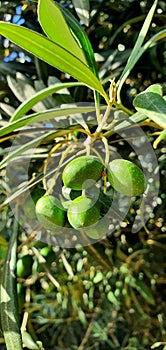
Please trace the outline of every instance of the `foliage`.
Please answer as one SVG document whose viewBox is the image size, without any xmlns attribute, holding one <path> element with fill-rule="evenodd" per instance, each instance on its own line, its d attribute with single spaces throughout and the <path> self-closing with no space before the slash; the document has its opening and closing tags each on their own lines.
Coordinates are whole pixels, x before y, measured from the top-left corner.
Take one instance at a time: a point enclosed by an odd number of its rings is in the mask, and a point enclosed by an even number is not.
<svg viewBox="0 0 166 350">
<path fill-rule="evenodd" d="M 0 134 L 1 148 L 1 216 L 0 257 L 2 266 L 1 293 L 1 325 L 7 349 L 22 349 L 22 342 L 27 349 L 116 349 L 165 349 L 166 343 L 164 323 L 164 290 L 162 286 L 165 282 L 164 268 L 165 244 L 164 211 L 165 190 L 164 147 L 166 120 L 166 107 L 162 69 L 164 54 L 161 43 L 166 34 L 164 27 L 164 5 L 162 1 L 140 5 L 134 1 L 98 2 L 81 1 L 63 2 L 39 0 L 38 4 L 31 2 L 2 2 L 2 20 L 0 24 L 2 59 L 0 63 L 1 76 L 1 108 L 2 114 Z M 65 236 L 58 238 L 40 228 L 36 220 L 27 219 L 23 208 L 26 198 L 32 190 L 44 187 L 45 191 L 61 198 L 57 191 L 59 174 L 68 160 L 82 153 L 92 153 L 100 157 L 106 169 L 111 157 L 120 156 L 137 164 L 143 169 L 148 181 L 148 188 L 144 197 L 119 197 L 113 210 L 112 232 L 100 241 L 87 238 L 81 247 Z M 21 26 L 15 25 L 15 5 L 20 5 L 18 22 L 23 19 Z M 101 204 L 106 212 L 111 203 L 104 200 Z M 110 191 L 104 173 L 102 186 Z M 135 17 L 135 9 L 138 5 L 139 15 Z M 39 22 L 35 20 L 37 7 Z M 160 181 L 158 175 L 158 164 L 160 172 Z M 147 70 L 147 63 L 152 69 Z"/>
</svg>

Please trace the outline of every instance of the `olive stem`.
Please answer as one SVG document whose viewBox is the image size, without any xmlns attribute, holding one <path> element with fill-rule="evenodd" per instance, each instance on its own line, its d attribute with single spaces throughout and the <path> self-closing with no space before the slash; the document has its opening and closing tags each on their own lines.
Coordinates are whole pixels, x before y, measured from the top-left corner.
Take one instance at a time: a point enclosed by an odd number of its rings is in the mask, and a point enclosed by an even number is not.
<svg viewBox="0 0 166 350">
<path fill-rule="evenodd" d="M 97 98 L 98 96 L 96 91 L 94 91 L 94 97 L 96 112 L 96 113 L 97 120 L 98 126 L 101 121 L 100 107 L 100 103 Z"/>
<path fill-rule="evenodd" d="M 95 134 L 94 134 L 96 138 L 98 135 L 99 135 L 103 128 L 106 123 L 107 120 L 110 114 L 110 112 L 112 108 L 112 104 L 108 105 L 104 115 L 96 130 Z"/>
<path fill-rule="evenodd" d="M 56 144 L 51 150 L 48 154 L 48 155 L 45 161 L 44 162 L 44 166 L 43 171 L 44 175 L 43 180 L 43 186 L 46 191 L 48 191 L 46 180 L 46 177 L 45 177 L 47 169 L 48 164 L 52 154 L 56 152 L 54 151 L 57 151 L 62 145 L 62 143 L 58 144 Z"/>
<path fill-rule="evenodd" d="M 104 143 L 105 149 L 105 166 L 103 178 L 104 182 L 104 193 L 106 193 L 106 191 L 107 185 L 106 187 L 107 177 L 106 170 L 108 167 L 110 155 L 108 143 L 108 140 L 104 137 L 102 137 L 102 142 Z"/>
<path fill-rule="evenodd" d="M 105 167 L 107 168 L 108 167 L 110 155 L 108 142 L 107 137 L 106 139 L 103 135 L 102 137 L 102 142 L 104 143 L 105 149 Z"/>
</svg>

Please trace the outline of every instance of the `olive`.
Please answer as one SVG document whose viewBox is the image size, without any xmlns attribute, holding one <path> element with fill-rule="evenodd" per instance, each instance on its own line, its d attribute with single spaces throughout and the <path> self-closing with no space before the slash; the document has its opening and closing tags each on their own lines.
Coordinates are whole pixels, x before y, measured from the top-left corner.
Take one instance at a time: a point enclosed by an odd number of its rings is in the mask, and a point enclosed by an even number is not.
<svg viewBox="0 0 166 350">
<path fill-rule="evenodd" d="M 33 257 L 31 255 L 27 254 L 28 255 L 25 255 L 18 259 L 16 266 L 16 271 L 17 277 L 24 278 L 28 277 L 32 273 Z"/>
<path fill-rule="evenodd" d="M 61 227 L 65 225 L 66 217 L 66 212 L 60 201 L 58 199 L 51 195 L 45 195 L 38 200 L 36 204 L 36 215 L 38 220 L 43 227 L 49 230 L 54 231 L 57 229 L 57 226 L 61 226 Z"/>
<path fill-rule="evenodd" d="M 106 216 L 101 219 L 95 224 L 91 227 L 86 229 L 85 232 L 88 237 L 93 239 L 97 239 L 102 238 L 107 234 L 108 234 L 109 229 L 109 225 L 110 221 L 108 217 L 107 218 Z"/>
<path fill-rule="evenodd" d="M 143 194 L 143 193 L 145 189 L 146 182 L 144 174 L 142 170 L 137 166 L 133 163 L 127 160 L 121 159 L 115 159 L 109 163 L 109 167 L 107 172 L 108 180 L 114 189 L 120 193 L 129 196 L 135 196 Z"/>
<path fill-rule="evenodd" d="M 93 200 L 85 196 L 80 196 L 73 200 L 69 207 L 67 212 L 68 220 L 71 226 L 76 229 L 82 229 L 85 227 L 93 225 L 96 222 L 100 219 L 100 211 L 97 205 L 95 203 L 95 206 Z"/>
<path fill-rule="evenodd" d="M 63 182 L 65 186 L 70 188 L 74 190 L 82 190 L 83 186 L 83 185 L 87 180 L 91 179 L 97 182 L 101 177 L 102 176 L 103 166 L 102 162 L 95 156 L 82 156 L 72 160 L 70 163 L 68 163 L 63 172 L 62 177 Z"/>
</svg>

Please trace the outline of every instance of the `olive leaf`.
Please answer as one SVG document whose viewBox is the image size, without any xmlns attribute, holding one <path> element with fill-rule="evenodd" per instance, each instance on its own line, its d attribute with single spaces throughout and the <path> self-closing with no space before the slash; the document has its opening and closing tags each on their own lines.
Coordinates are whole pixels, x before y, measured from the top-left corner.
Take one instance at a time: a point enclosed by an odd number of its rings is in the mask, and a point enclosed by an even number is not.
<svg viewBox="0 0 166 350">
<path fill-rule="evenodd" d="M 166 103 L 165 99 L 161 96 L 161 88 L 159 84 L 154 84 L 146 89 L 146 90 L 142 92 L 136 96 L 133 102 L 134 106 L 138 112 L 142 113 L 147 117 L 163 128 L 165 129 L 166 127 Z"/>
<path fill-rule="evenodd" d="M 89 67 L 85 64 L 77 57 L 61 46 L 55 43 L 42 35 L 35 32 L 29 29 L 13 24 L 0 21 L 0 34 L 7 38 L 13 42 L 37 57 L 60 70 L 69 74 L 78 80 L 81 81 L 94 90 L 95 90 L 103 96 L 109 105 L 109 99 L 100 82 L 98 78 L 94 74 Z"/>
</svg>

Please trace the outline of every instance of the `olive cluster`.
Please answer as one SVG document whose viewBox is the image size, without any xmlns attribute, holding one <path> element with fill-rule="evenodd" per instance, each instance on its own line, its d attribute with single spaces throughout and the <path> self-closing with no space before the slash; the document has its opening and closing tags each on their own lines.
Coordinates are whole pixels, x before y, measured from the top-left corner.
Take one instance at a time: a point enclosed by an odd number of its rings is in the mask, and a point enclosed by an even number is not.
<svg viewBox="0 0 166 350">
<path fill-rule="evenodd" d="M 83 230 L 89 237 L 94 238 L 103 236 L 107 232 L 109 225 L 109 220 L 105 215 L 111 206 L 114 190 L 119 192 L 124 195 L 131 196 L 137 196 L 143 194 L 145 187 L 145 178 L 142 170 L 130 161 L 121 159 L 116 159 L 110 162 L 109 166 L 106 170 L 103 164 L 98 157 L 90 155 L 88 156 L 81 156 L 74 159 L 67 164 L 63 171 L 62 176 L 63 185 L 62 190 L 62 198 L 65 199 L 61 201 L 54 196 L 50 195 L 39 195 L 35 205 L 35 213 L 40 224 L 47 229 L 55 233 L 55 227 L 59 226 L 64 227 L 71 227 L 77 230 Z M 99 181 L 105 175 L 112 190 L 108 193 L 104 193 Z M 104 221 L 100 219 L 104 217 Z"/>
<path fill-rule="evenodd" d="M 102 192 L 96 188 L 96 183 L 101 179 L 104 168 L 104 166 L 98 157 L 92 156 L 81 156 L 74 159 L 66 165 L 62 174 L 63 187 L 62 188 L 62 196 L 65 200 L 60 203 L 60 200 L 51 195 L 42 196 L 36 203 L 36 214 L 38 219 L 42 226 L 54 232 L 55 230 L 55 225 L 71 227 L 77 230 L 85 230 L 87 233 L 89 227 L 99 222 L 102 216 L 102 200 L 104 203 L 102 196 Z M 95 194 L 95 189 L 97 192 L 97 197 Z"/>
</svg>

